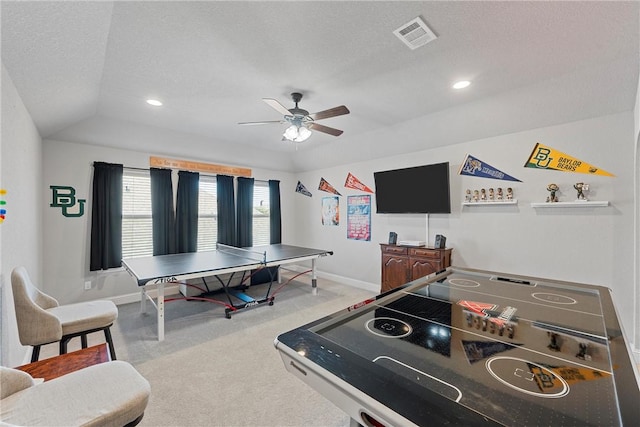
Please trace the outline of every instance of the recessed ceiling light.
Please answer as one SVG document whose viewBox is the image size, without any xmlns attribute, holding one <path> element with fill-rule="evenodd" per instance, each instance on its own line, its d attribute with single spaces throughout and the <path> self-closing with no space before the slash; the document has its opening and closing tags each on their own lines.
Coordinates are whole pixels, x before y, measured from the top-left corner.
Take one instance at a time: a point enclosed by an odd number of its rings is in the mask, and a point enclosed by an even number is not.
<svg viewBox="0 0 640 427">
<path fill-rule="evenodd" d="M 148 99 L 146 102 L 150 105 L 154 106 L 158 106 L 158 107 L 163 105 L 164 104 L 160 101 L 155 99 Z"/>
<path fill-rule="evenodd" d="M 471 83 L 470 81 L 462 80 L 464 81 L 459 81 L 455 83 L 454 83 L 452 87 L 455 89 L 462 89 L 468 87 Z"/>
</svg>

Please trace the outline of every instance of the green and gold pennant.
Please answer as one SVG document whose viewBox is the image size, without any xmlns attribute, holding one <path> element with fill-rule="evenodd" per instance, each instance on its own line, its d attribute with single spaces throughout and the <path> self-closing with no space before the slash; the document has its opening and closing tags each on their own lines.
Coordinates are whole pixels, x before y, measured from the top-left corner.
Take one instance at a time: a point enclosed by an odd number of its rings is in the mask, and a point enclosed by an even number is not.
<svg viewBox="0 0 640 427">
<path fill-rule="evenodd" d="M 559 171 L 581 173 L 593 175 L 608 176 L 616 176 L 608 172 L 552 148 L 539 143 L 536 144 L 524 167 L 555 170 Z"/>
</svg>

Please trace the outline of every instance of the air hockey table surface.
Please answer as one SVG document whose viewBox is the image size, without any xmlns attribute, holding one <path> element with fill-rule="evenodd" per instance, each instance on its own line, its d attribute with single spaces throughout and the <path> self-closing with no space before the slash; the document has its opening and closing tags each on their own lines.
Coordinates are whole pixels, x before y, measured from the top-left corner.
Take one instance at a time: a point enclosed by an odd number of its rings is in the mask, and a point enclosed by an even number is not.
<svg viewBox="0 0 640 427">
<path fill-rule="evenodd" d="M 452 267 L 438 274 L 431 275 L 278 336 L 275 342 L 287 370 L 306 382 L 350 415 L 353 423 L 373 426 L 414 425 L 609 426 L 634 425 L 640 420 L 640 397 L 639 376 L 618 319 L 609 289 L 605 287 Z"/>
</svg>

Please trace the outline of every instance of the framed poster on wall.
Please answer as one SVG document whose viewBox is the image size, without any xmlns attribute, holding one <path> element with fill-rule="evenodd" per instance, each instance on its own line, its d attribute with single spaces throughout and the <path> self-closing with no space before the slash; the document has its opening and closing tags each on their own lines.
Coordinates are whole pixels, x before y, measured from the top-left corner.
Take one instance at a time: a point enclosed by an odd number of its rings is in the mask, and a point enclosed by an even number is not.
<svg viewBox="0 0 640 427">
<path fill-rule="evenodd" d="M 347 197 L 347 239 L 370 241 L 371 239 L 371 195 L 356 195 Z"/>
<path fill-rule="evenodd" d="M 323 197 L 322 200 L 322 212 L 321 210 L 322 225 L 339 225 L 339 197 L 335 196 L 329 197 Z"/>
</svg>

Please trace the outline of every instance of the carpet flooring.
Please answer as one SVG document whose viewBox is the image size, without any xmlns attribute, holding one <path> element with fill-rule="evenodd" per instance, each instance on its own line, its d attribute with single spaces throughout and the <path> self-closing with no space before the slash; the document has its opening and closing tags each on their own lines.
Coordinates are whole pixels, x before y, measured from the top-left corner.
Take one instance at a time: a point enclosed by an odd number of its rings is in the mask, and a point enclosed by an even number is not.
<svg viewBox="0 0 640 427">
<path fill-rule="evenodd" d="M 147 304 L 147 313 L 140 313 L 140 303 L 120 305 L 118 320 L 111 329 L 118 359 L 130 362 L 151 384 L 152 393 L 141 426 L 349 426 L 349 417 L 333 404 L 304 383 L 286 371 L 274 344 L 274 339 L 280 334 L 374 296 L 370 291 L 318 278 L 318 295 L 312 295 L 309 275 L 303 275 L 278 290 L 273 306 L 264 305 L 235 313 L 230 320 L 224 317 L 224 306 L 208 302 L 177 300 L 165 304 L 165 341 L 157 341 L 156 311 L 151 304 Z M 250 287 L 248 294 L 265 295 L 265 284 Z M 57 348 L 53 345 L 43 347 L 42 358 L 56 354 Z M 89 340 L 89 345 L 102 342 L 101 334 L 93 334 Z M 79 340 L 73 340 L 69 345 L 69 352 L 80 347 Z M 283 274 L 284 283 L 289 278 Z"/>
</svg>

